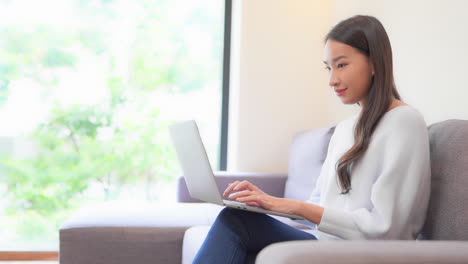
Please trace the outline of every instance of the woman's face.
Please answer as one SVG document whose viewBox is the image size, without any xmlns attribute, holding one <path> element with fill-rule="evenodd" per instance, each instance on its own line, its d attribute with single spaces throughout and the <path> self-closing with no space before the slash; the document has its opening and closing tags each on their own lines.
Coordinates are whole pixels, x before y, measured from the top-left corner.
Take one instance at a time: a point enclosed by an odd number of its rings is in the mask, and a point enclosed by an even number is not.
<svg viewBox="0 0 468 264">
<path fill-rule="evenodd" d="M 371 85 L 371 82 L 374 71 L 372 65 L 367 56 L 360 52 L 355 48 L 340 42 L 332 40 L 327 40 L 325 47 L 325 58 L 324 62 L 329 72 L 329 84 L 331 88 L 333 88 L 337 96 L 341 99 L 344 104 L 354 104 L 359 102 L 361 107 L 365 105 L 368 91 Z"/>
</svg>

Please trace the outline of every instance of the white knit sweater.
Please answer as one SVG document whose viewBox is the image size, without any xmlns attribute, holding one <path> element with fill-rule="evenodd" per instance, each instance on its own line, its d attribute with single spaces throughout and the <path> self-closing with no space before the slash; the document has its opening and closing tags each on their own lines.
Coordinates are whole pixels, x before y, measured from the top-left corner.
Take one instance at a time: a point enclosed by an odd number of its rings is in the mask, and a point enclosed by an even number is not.
<svg viewBox="0 0 468 264">
<path fill-rule="evenodd" d="M 429 200 L 431 178 L 429 144 L 427 126 L 422 115 L 412 106 L 407 105 L 397 107 L 385 113 L 378 124 L 372 136 L 367 150 L 362 159 L 353 166 L 351 172 L 351 191 L 347 194 L 341 196 L 335 164 L 338 160 L 354 143 L 354 127 L 358 119 L 358 114 L 339 123 L 329 143 L 328 152 L 316 185 L 308 202 L 324 207 L 324 213 L 320 223 L 313 232 L 321 240 L 336 239 L 415 239 L 424 223 Z"/>
</svg>

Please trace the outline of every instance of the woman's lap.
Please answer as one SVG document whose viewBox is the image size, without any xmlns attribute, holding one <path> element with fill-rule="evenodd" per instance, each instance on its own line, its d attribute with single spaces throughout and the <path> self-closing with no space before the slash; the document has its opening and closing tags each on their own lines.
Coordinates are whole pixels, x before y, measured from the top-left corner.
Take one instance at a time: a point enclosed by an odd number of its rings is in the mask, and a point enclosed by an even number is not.
<svg viewBox="0 0 468 264">
<path fill-rule="evenodd" d="M 316 237 L 308 233 L 295 228 L 267 215 L 251 212 L 228 208 L 225 208 L 220 212 L 198 254 L 198 259 L 205 259 L 206 262 L 211 255 L 215 260 L 223 251 L 226 263 L 239 263 L 239 259 L 245 259 L 246 255 L 254 256 L 263 248 L 273 243 L 296 240 L 316 240 Z"/>
<path fill-rule="evenodd" d="M 249 250 L 250 251 L 259 251 L 270 244 L 279 242 L 295 240 L 306 240 L 317 239 L 311 234 L 303 231 L 286 224 L 270 216 L 263 214 L 251 212 L 228 208 L 225 208 L 222 212 L 220 216 L 228 218 L 238 217 L 242 223 L 242 230 L 236 230 L 239 232 L 245 231 L 244 236 L 250 240 L 244 242 Z"/>
</svg>

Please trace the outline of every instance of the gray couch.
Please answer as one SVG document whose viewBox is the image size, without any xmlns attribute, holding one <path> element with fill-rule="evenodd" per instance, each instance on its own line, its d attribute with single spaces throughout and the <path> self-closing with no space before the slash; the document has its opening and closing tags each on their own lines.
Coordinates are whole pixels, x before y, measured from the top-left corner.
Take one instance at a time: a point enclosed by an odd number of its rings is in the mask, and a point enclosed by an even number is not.
<svg viewBox="0 0 468 264">
<path fill-rule="evenodd" d="M 277 243 L 266 248 L 260 252 L 256 263 L 399 263 L 468 263 L 468 230 L 468 138 L 468 121 L 460 120 L 448 120 L 429 126 L 432 168 L 432 190 L 430 206 L 425 226 L 417 241 L 306 241 Z M 190 263 L 221 207 L 196 201 L 190 198 L 186 189 L 185 182 L 179 178 L 178 203 L 170 204 L 159 204 L 105 203 L 81 209 L 61 226 L 60 233 L 60 262 L 65 264 L 100 263 Z M 288 175 L 274 174 L 242 173 L 215 173 L 219 189 L 224 189 L 228 182 L 245 179 L 250 180 L 272 195 L 305 200 L 314 185 L 325 157 L 329 139 L 334 130 L 334 126 L 299 133 L 292 141 L 290 152 Z M 299 228 L 309 228 L 287 219 L 277 218 Z"/>
</svg>

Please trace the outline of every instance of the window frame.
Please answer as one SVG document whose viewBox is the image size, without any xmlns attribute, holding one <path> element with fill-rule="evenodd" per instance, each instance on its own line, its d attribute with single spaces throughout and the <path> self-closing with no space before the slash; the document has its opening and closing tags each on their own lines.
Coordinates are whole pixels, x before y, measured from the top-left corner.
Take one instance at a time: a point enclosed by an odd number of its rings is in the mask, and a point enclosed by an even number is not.
<svg viewBox="0 0 468 264">
<path fill-rule="evenodd" d="M 230 78 L 231 34 L 232 12 L 232 0 L 225 0 L 224 34 L 223 53 L 222 96 L 221 119 L 221 127 L 219 169 L 225 171 L 227 167 L 228 128 L 229 118 L 228 119 L 229 111 L 229 93 L 230 85 L 229 87 Z M 0 262 L 7 261 L 59 261 L 59 251 L 0 251 Z"/>
<path fill-rule="evenodd" d="M 220 154 L 219 167 L 222 172 L 227 170 L 228 133 L 229 123 L 229 108 L 230 76 L 231 36 L 232 10 L 232 0 L 225 0 L 225 9 L 224 32 L 224 40 L 223 47 L 224 45 L 223 56 L 223 68 L 222 91 L 222 108 L 221 121 Z"/>
</svg>

